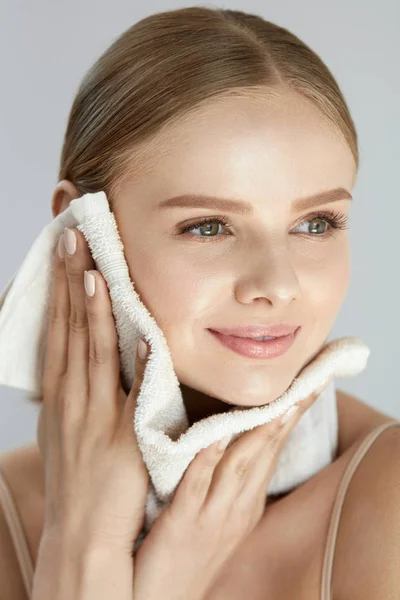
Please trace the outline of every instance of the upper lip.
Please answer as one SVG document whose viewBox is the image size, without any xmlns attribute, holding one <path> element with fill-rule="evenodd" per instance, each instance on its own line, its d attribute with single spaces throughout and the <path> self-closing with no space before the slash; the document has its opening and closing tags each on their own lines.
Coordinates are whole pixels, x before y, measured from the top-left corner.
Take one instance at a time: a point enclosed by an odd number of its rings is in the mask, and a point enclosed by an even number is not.
<svg viewBox="0 0 400 600">
<path fill-rule="evenodd" d="M 210 328 L 211 330 L 227 335 L 231 335 L 244 338 L 255 338 L 268 336 L 277 337 L 289 335 L 298 329 L 299 325 L 283 324 L 279 324 L 277 325 L 266 326 L 264 325 L 254 326 L 226 327 Z"/>
</svg>

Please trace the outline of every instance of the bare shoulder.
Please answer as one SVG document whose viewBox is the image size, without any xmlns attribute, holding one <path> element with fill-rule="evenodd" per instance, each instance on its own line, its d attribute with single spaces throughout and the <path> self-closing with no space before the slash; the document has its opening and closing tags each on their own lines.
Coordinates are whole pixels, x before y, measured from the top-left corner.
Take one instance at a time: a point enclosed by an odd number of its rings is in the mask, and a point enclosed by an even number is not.
<svg viewBox="0 0 400 600">
<path fill-rule="evenodd" d="M 358 398 L 341 390 L 337 389 L 336 394 L 338 417 L 339 441 L 338 455 L 341 455 L 346 450 L 352 446 L 365 436 L 368 432 L 382 424 L 394 420 L 391 416 L 377 410 L 365 402 Z"/>
<path fill-rule="evenodd" d="M 39 453 L 36 445 L 32 444 L 0 454 L 0 469 L 21 524 L 28 543 L 29 552 L 34 563 L 36 561 L 38 542 L 42 525 L 41 518 L 43 503 L 43 478 L 38 457 Z M 27 597 L 9 526 L 5 516 L 4 509 L 0 501 L 0 566 L 1 598 L 5 600 L 26 600 Z"/>
<path fill-rule="evenodd" d="M 2 600 L 26 600 L 27 597 L 15 551 L 9 528 L 6 520 L 2 505 L 0 503 L 0 568 L 1 596 Z"/>
<path fill-rule="evenodd" d="M 333 567 L 334 596 L 335 600 L 365 600 L 381 598 L 388 600 L 395 600 L 398 596 L 400 583 L 400 422 L 390 418 L 385 421 L 392 421 L 398 425 L 384 430 L 375 440 L 364 455 L 351 480 L 343 503 L 335 551 L 335 559 Z"/>
<path fill-rule="evenodd" d="M 31 444 L 0 454 L 0 468 L 5 479 L 10 489 L 23 521 L 29 524 L 29 519 L 25 519 L 26 512 L 24 508 L 28 508 L 28 514 L 32 509 L 38 500 L 44 498 L 44 472 L 39 450 L 37 444 Z"/>
</svg>

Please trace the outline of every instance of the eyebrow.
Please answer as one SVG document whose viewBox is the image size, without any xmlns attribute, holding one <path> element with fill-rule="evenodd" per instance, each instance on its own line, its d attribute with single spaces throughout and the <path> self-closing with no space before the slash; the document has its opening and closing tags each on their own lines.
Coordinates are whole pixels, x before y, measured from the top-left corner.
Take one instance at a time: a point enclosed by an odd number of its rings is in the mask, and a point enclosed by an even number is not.
<svg viewBox="0 0 400 600">
<path fill-rule="evenodd" d="M 181 207 L 179 208 L 198 208 L 217 209 L 242 215 L 249 215 L 254 213 L 254 208 L 251 203 L 227 198 L 216 197 L 199 194 L 184 194 L 164 200 L 157 207 L 161 209 Z M 345 199 L 350 200 L 354 199 L 347 189 L 341 187 L 297 199 L 293 203 L 293 208 L 300 211 L 320 204 L 333 202 Z"/>
</svg>

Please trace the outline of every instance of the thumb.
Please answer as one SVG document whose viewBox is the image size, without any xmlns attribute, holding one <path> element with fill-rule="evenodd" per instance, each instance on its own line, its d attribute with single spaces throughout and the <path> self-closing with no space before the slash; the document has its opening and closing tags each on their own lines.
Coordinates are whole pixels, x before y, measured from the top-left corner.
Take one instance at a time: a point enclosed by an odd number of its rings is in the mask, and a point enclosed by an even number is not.
<svg viewBox="0 0 400 600">
<path fill-rule="evenodd" d="M 144 373 L 149 353 L 149 348 L 143 337 L 139 341 L 136 352 L 134 375 L 133 383 L 131 391 L 129 395 L 134 401 L 136 407 L 136 401 L 140 391 L 142 385 Z"/>
<path fill-rule="evenodd" d="M 143 337 L 139 341 L 137 349 L 137 356 L 139 359 L 139 363 L 145 363 L 148 353 L 148 346 Z"/>
<path fill-rule="evenodd" d="M 139 341 L 136 351 L 134 374 L 132 385 L 132 387 L 127 397 L 124 408 L 124 413 L 123 417 L 124 425 L 127 429 L 129 435 L 132 431 L 134 416 L 137 404 L 137 399 L 140 393 L 144 374 L 149 354 L 149 348 L 143 337 Z"/>
<path fill-rule="evenodd" d="M 137 346 L 136 353 L 135 363 L 134 376 L 131 393 L 130 394 L 134 393 L 135 399 L 139 394 L 140 390 L 143 380 L 144 373 L 146 365 L 149 352 L 148 353 L 149 348 L 144 338 L 141 338 Z"/>
<path fill-rule="evenodd" d="M 295 404 L 286 411 L 282 416 L 280 421 L 280 425 L 283 426 L 288 422 L 292 424 L 288 426 L 290 432 L 302 417 L 305 412 L 311 407 L 325 388 L 330 382 L 333 376 L 331 376 L 321 384 L 310 394 L 306 398 Z"/>
</svg>

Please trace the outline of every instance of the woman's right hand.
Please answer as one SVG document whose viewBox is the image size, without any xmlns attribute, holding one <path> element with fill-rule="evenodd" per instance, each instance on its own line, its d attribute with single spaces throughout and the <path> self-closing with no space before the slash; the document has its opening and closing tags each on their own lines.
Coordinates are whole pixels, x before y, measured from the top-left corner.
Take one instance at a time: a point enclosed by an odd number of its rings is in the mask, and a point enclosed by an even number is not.
<svg viewBox="0 0 400 600">
<path fill-rule="evenodd" d="M 71 255 L 65 250 L 63 260 L 55 251 L 53 284 L 50 303 L 46 358 L 43 379 L 43 399 L 40 448 L 45 471 L 45 517 L 42 538 L 51 539 L 65 538 L 82 548 L 107 547 L 126 551 L 130 555 L 143 524 L 149 477 L 138 446 L 133 424 L 134 413 L 146 362 L 136 358 L 134 384 L 128 396 L 124 393 L 120 380 L 120 366 L 117 336 L 107 284 L 95 266 L 83 234 L 78 229 L 73 229 L 76 239 L 76 252 Z M 84 291 L 84 270 L 95 271 L 95 294 L 90 298 Z"/>
</svg>

